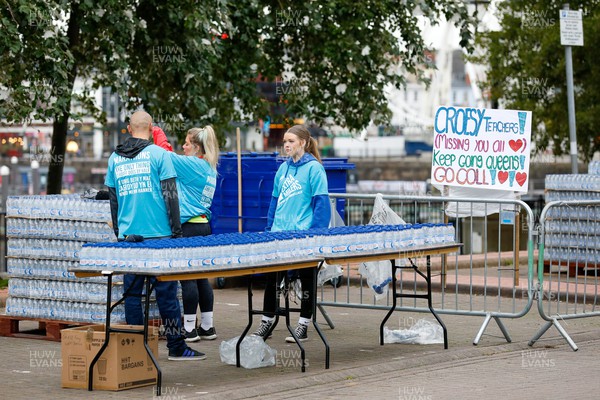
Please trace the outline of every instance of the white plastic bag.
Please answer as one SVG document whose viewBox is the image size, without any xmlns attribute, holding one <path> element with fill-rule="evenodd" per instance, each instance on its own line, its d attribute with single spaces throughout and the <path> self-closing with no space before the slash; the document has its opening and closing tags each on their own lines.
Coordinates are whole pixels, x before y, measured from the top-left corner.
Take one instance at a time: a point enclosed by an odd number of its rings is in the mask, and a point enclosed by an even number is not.
<svg viewBox="0 0 600 400">
<path fill-rule="evenodd" d="M 361 264 L 359 268 L 359 273 L 367 279 L 368 286 L 374 291 L 376 300 L 380 300 L 386 297 L 389 288 L 389 284 L 392 280 L 391 263 L 388 261 L 378 261 L 374 262 L 366 262 Z M 372 215 L 368 225 L 394 225 L 405 224 L 405 221 L 395 213 L 383 199 L 383 195 L 378 193 L 375 200 Z M 404 261 L 396 260 L 396 265 L 400 266 L 404 265 Z"/>
<path fill-rule="evenodd" d="M 383 196 L 381 193 L 377 193 L 374 203 L 372 215 L 368 225 L 393 225 L 406 224 L 406 222 L 391 209 L 385 200 L 383 200 Z"/>
<path fill-rule="evenodd" d="M 331 214 L 329 226 L 330 228 L 334 227 L 345 226 L 344 220 L 343 219 L 338 212 L 336 206 L 336 199 L 330 199 Z"/>
<path fill-rule="evenodd" d="M 389 261 L 378 261 L 376 262 L 368 262 L 362 263 L 359 267 L 359 273 L 366 278 L 368 287 L 373 290 L 376 300 L 380 300 L 386 297 L 386 295 L 389 289 L 389 283 L 392 282 L 391 265 Z"/>
<path fill-rule="evenodd" d="M 329 265 L 324 262 L 319 272 L 317 279 L 317 286 L 321 286 L 330 280 L 334 279 L 343 275 L 343 268 L 339 265 Z"/>
<path fill-rule="evenodd" d="M 386 325 L 384 328 L 384 343 L 424 344 L 434 344 L 443 343 L 443 329 L 437 322 L 426 319 L 419 319 L 414 325 L 407 329 L 399 330 L 389 330 Z"/>
<path fill-rule="evenodd" d="M 240 365 L 247 369 L 259 368 L 260 367 L 274 366 L 276 362 L 276 350 L 268 346 L 261 337 L 255 336 L 246 336 L 242 342 L 240 348 Z M 236 365 L 236 346 L 240 336 L 238 336 L 229 340 L 221 342 L 220 349 L 220 357 L 222 362 L 231 365 Z"/>
<path fill-rule="evenodd" d="M 317 279 L 317 285 L 322 286 L 326 282 L 333 279 L 343 275 L 343 268 L 339 265 L 329 265 L 324 262 L 319 272 Z M 330 199 L 331 215 L 329 226 L 329 228 L 342 226 L 346 226 L 343 219 L 338 212 L 336 208 L 336 201 L 338 201 L 334 198 Z"/>
<path fill-rule="evenodd" d="M 334 279 L 343 275 L 343 268 L 339 265 L 329 265 L 324 261 L 323 264 L 317 276 L 317 285 L 320 286 L 324 285 L 328 281 Z M 290 299 L 302 300 L 303 296 L 302 289 L 302 284 L 300 279 L 301 278 L 297 277 L 291 280 L 289 291 L 295 293 L 295 295 L 290 295 Z M 279 289 L 285 294 L 285 279 L 282 279 L 279 285 Z"/>
</svg>

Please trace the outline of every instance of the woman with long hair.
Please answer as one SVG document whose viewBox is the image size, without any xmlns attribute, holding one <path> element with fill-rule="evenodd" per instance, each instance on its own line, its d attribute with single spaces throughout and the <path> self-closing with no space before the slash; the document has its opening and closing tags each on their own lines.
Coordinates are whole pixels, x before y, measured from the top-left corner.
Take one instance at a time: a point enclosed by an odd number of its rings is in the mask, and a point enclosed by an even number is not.
<svg viewBox="0 0 600 400">
<path fill-rule="evenodd" d="M 184 147 L 184 157 L 173 152 L 169 152 L 177 174 L 177 188 L 179 197 L 181 224 L 184 237 L 201 236 L 211 235 L 210 223 L 211 213 L 210 209 L 216 188 L 217 166 L 219 154 L 218 140 L 212 127 L 207 125 L 203 128 L 193 128 L 187 131 Z M 217 338 L 213 322 L 213 312 L 214 296 L 212 287 L 207 279 L 197 279 L 181 281 L 184 313 L 184 334 L 187 342 L 194 342 L 202 339 L 213 340 Z M 155 143 L 168 150 L 172 150 L 162 129 L 155 127 L 153 131 Z M 197 327 L 197 309 L 200 305 L 201 317 L 200 325 Z"/>
<path fill-rule="evenodd" d="M 294 125 L 284 135 L 283 146 L 288 160 L 280 166 L 275 176 L 273 193 L 268 213 L 267 224 L 267 230 L 275 231 L 296 230 L 304 230 L 312 228 L 328 228 L 331 214 L 328 193 L 327 175 L 322 164 L 316 140 L 312 138 L 308 129 L 303 125 Z M 307 332 L 312 316 L 314 297 L 314 268 L 299 270 L 302 289 L 300 317 L 295 332 L 298 339 L 304 341 L 308 339 Z M 254 335 L 267 339 L 272 331 L 275 318 L 274 314 L 277 306 L 276 273 L 267 274 L 267 284 L 264 295 L 263 313 L 261 324 Z M 286 342 L 295 342 L 292 336 L 286 338 Z"/>
</svg>

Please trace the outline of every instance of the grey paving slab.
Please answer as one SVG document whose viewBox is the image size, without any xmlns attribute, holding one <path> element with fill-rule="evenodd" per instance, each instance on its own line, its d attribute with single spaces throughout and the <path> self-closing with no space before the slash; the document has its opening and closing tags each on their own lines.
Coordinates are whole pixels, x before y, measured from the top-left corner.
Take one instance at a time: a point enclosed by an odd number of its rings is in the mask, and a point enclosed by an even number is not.
<svg viewBox="0 0 600 400">
<path fill-rule="evenodd" d="M 378 342 L 378 326 L 386 311 L 332 307 L 326 308 L 336 325 L 334 330 L 322 324 L 323 330 L 331 345 L 331 369 L 324 369 L 324 350 L 313 329 L 309 331 L 310 340 L 305 343 L 308 366 L 306 373 L 300 371 L 297 346 L 283 342 L 287 332 L 281 322 L 267 343 L 277 351 L 276 366 L 257 369 L 243 369 L 221 363 L 219 355 L 220 342 L 239 335 L 247 322 L 247 292 L 243 289 L 215 290 L 215 324 L 219 338 L 214 341 L 203 341 L 192 346 L 208 354 L 207 360 L 191 362 L 168 362 L 165 341 L 159 342 L 159 361 L 163 370 L 163 399 L 239 399 L 252 398 L 285 399 L 299 398 L 348 399 L 496 399 L 598 398 L 599 382 L 597 372 L 600 362 L 600 319 L 593 318 L 567 321 L 564 326 L 581 349 L 574 353 L 555 330 L 550 331 L 532 348 L 527 343 L 543 322 L 534 307 L 524 318 L 504 321 L 514 341 L 508 344 L 492 322 L 477 347 L 471 343 L 484 319 L 479 317 L 443 315 L 449 333 L 449 350 L 444 350 L 442 344 L 424 345 L 387 344 L 381 347 Z M 0 399 L 108 399 L 117 398 L 140 399 L 157 399 L 153 386 L 119 392 L 89 391 L 60 388 L 60 343 L 16 338 L 0 338 L 1 359 L 0 374 Z M 396 329 L 420 318 L 431 318 L 428 314 L 395 313 L 389 321 L 390 328 Z M 262 291 L 256 290 L 254 301 L 262 305 Z M 256 326 L 260 320 L 257 315 L 254 320 Z"/>
</svg>

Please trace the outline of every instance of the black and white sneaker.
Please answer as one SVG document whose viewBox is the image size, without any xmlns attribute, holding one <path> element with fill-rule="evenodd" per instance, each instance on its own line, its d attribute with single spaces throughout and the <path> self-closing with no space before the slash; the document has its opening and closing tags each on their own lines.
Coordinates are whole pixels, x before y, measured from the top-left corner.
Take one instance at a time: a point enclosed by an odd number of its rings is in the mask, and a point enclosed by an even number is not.
<svg viewBox="0 0 600 400">
<path fill-rule="evenodd" d="M 203 360 L 207 358 L 205 354 L 190 348 L 186 346 L 186 348 L 178 352 L 173 352 L 169 351 L 168 360 L 177 361 L 186 361 Z"/>
<path fill-rule="evenodd" d="M 308 340 L 307 331 L 309 326 L 301 324 L 298 324 L 295 330 L 295 334 L 297 337 L 299 342 L 303 342 L 307 340 Z M 284 340 L 289 343 L 294 343 L 296 342 L 294 338 L 295 337 L 289 336 Z"/>
<path fill-rule="evenodd" d="M 266 321 L 262 320 L 260 325 L 258 328 L 252 335 L 262 337 L 264 341 L 265 340 L 270 337 L 271 337 L 271 332 L 273 325 L 274 321 Z"/>
<path fill-rule="evenodd" d="M 197 329 L 194 329 L 190 332 L 184 330 L 184 334 L 186 343 L 187 342 L 195 342 L 200 340 L 201 338 L 198 334 L 198 333 Z"/>
<path fill-rule="evenodd" d="M 201 326 L 198 330 L 198 334 L 201 340 L 213 340 L 217 338 L 216 330 L 212 327 L 207 330 L 204 330 Z"/>
</svg>

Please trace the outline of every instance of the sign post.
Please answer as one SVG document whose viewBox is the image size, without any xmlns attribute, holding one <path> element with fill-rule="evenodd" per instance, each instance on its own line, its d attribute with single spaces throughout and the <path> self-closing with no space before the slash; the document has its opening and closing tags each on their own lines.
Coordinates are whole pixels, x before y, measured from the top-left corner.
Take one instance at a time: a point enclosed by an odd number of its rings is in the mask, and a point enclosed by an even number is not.
<svg viewBox="0 0 600 400">
<path fill-rule="evenodd" d="M 576 132 L 575 104 L 574 97 L 573 81 L 572 46 L 583 46 L 583 33 L 582 14 L 581 10 L 569 10 L 569 4 L 565 4 L 560 12 L 560 23 L 561 45 L 565 46 L 566 77 L 567 83 L 568 119 L 569 124 L 570 150 L 572 170 L 573 175 L 578 173 L 578 156 Z"/>
</svg>

